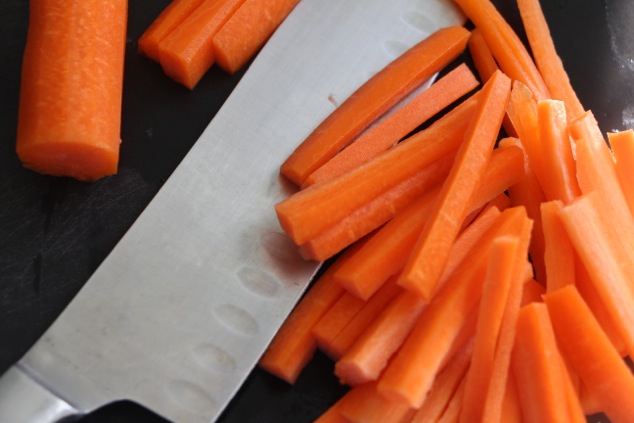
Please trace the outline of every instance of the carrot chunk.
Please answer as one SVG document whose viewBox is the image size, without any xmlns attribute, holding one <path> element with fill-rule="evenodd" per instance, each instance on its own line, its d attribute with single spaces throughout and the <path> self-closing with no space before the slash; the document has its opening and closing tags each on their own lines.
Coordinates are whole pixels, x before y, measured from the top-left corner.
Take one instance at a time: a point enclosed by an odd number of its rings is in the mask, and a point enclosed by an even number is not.
<svg viewBox="0 0 634 423">
<path fill-rule="evenodd" d="M 75 2 L 47 0 L 31 3 L 27 41 L 23 61 L 16 148 L 19 157 L 24 166 L 38 172 L 90 181 L 117 173 L 119 156 L 124 59 L 127 21 L 127 0 L 90 0 Z"/>
<path fill-rule="evenodd" d="M 414 46 L 376 74 L 360 87 L 342 104 L 319 125 L 307 139 L 303 141 L 281 166 L 281 173 L 296 184 L 301 186 L 309 175 L 332 157 L 365 129 L 377 118 L 382 115 L 421 84 L 459 55 L 466 48 L 469 32 L 461 26 L 452 26 L 437 31 Z"/>
</svg>

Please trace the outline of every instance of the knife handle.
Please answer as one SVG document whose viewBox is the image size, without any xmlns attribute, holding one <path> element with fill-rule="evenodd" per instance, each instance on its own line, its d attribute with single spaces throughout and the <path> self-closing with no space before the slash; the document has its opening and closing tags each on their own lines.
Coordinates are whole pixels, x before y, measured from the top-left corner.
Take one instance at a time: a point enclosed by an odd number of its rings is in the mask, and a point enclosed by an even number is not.
<svg viewBox="0 0 634 423">
<path fill-rule="evenodd" d="M 21 369 L 14 365 L 0 378 L 0 422 L 23 423 L 44 423 L 67 422 L 80 416 L 80 412 L 65 401 L 58 397 L 35 380 Z"/>
</svg>

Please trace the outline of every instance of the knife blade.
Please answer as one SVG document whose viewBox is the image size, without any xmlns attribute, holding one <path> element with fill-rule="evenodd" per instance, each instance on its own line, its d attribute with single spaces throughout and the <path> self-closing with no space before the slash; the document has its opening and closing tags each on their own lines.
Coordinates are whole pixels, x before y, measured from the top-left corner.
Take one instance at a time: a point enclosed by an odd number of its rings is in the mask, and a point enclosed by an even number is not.
<svg viewBox="0 0 634 423">
<path fill-rule="evenodd" d="M 207 129 L 143 213 L 54 324 L 22 359 L 0 379 L 0 422 L 57 421 L 66 416 L 87 413 L 104 404 L 121 399 L 131 399 L 176 422 L 192 423 L 214 421 L 234 394 L 320 265 L 302 260 L 277 225 L 272 206 L 293 189 L 278 176 L 279 163 L 331 110 L 372 74 L 410 46 L 439 27 L 463 21 L 461 15 L 449 1 L 373 0 L 361 3 L 330 0 L 303 0 L 270 40 Z"/>
</svg>

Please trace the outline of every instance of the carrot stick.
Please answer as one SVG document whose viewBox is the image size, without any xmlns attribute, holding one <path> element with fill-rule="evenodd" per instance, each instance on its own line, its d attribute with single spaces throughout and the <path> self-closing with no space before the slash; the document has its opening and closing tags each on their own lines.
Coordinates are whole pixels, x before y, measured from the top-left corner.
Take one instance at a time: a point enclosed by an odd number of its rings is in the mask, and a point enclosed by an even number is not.
<svg viewBox="0 0 634 423">
<path fill-rule="evenodd" d="M 529 304 L 533 302 L 542 302 L 542 297 L 546 292 L 546 288 L 541 284 L 534 279 L 530 279 L 524 284 L 521 305 L 522 306 Z"/>
<path fill-rule="evenodd" d="M 140 53 L 153 60 L 159 63 L 159 42 L 174 29 L 180 25 L 182 21 L 194 11 L 204 0 L 172 0 L 166 7 L 143 33 L 138 40 L 138 48 Z"/>
<path fill-rule="evenodd" d="M 275 209 L 282 228 L 296 244 L 302 244 L 314 237 L 327 228 L 409 177 L 417 173 L 436 160 L 457 149 L 462 139 L 476 105 L 475 101 L 467 100 L 428 128 L 415 134 L 380 156 L 356 169 L 326 183 L 314 185 L 296 193 L 276 205 Z"/>
<path fill-rule="evenodd" d="M 346 289 L 362 298 L 366 298 L 373 292 L 391 275 L 402 269 L 412 248 L 416 242 L 418 235 L 424 226 L 438 193 L 439 189 L 429 191 L 417 201 L 397 215 L 374 235 L 365 247 L 344 267 L 335 275 Z M 485 203 L 521 178 L 521 153 L 513 147 L 507 148 L 497 148 L 492 154 L 478 191 L 471 200 L 468 210 L 473 211 L 482 207 Z"/>
<path fill-rule="evenodd" d="M 486 82 L 493 74 L 499 68 L 487 44 L 482 32 L 479 28 L 474 28 L 472 31 L 467 45 L 475 67 L 482 81 Z"/>
<path fill-rule="evenodd" d="M 330 342 L 327 348 L 328 354 L 338 360 L 342 356 L 367 328 L 387 306 L 402 290 L 396 283 L 396 275 L 394 275 L 370 298 L 366 301 L 361 309 L 335 337 Z"/>
<path fill-rule="evenodd" d="M 517 230 L 520 239 L 511 287 L 508 294 L 507 303 L 499 332 L 491 376 L 483 412 L 483 421 L 500 421 L 509 372 L 512 351 L 515 339 L 517 316 L 519 312 L 523 291 L 523 287 L 526 282 L 525 268 L 532 227 L 532 222 L 526 215 L 524 208 L 524 219 Z"/>
<path fill-rule="evenodd" d="M 17 155 L 24 166 L 40 173 L 71 177 L 81 180 L 91 181 L 117 173 L 119 157 L 123 71 L 127 22 L 127 0 L 89 0 L 78 2 L 44 0 L 31 3 L 27 40 L 23 58 L 16 147 Z"/>
<path fill-rule="evenodd" d="M 569 137 L 564 104 L 558 100 L 542 100 L 537 103 L 538 123 L 543 165 L 541 169 L 545 172 L 543 188 L 548 200 L 560 199 L 567 204 L 581 194 L 576 179 L 576 168 Z"/>
<path fill-rule="evenodd" d="M 228 73 L 233 74 L 243 67 L 259 50 L 293 9 L 300 0 L 246 0 L 242 5 L 220 29 L 214 36 L 212 40 L 213 55 L 217 64 Z"/>
<path fill-rule="evenodd" d="M 532 58 L 524 45 L 515 32 L 489 0 L 455 0 L 465 14 L 481 32 L 501 70 L 513 80 L 518 80 L 527 85 L 538 99 L 551 98 L 548 89 Z"/>
<path fill-rule="evenodd" d="M 570 285 L 551 293 L 546 294 L 544 299 L 548 309 L 558 344 L 587 388 L 597 397 L 603 410 L 613 423 L 630 422 L 634 414 L 634 403 L 630 400 L 634 394 L 634 376 L 607 337 L 574 286 Z"/>
<path fill-rule="evenodd" d="M 510 92 L 511 81 L 507 76 L 498 71 L 483 87 L 478 108 L 465 136 L 465 140 L 459 151 L 454 165 L 444 184 L 438 199 L 413 251 L 406 264 L 399 280 L 400 285 L 421 295 L 425 300 L 429 300 L 437 285 L 451 248 L 461 224 L 468 212 L 468 202 L 478 187 L 497 138 Z"/>
<path fill-rule="evenodd" d="M 441 417 L 448 405 L 451 399 L 461 383 L 470 365 L 470 360 L 473 349 L 473 342 L 468 342 L 439 373 L 437 377 L 434 381 L 429 393 L 422 405 L 417 411 L 410 423 L 435 423 Z"/>
<path fill-rule="evenodd" d="M 189 89 L 193 89 L 215 61 L 212 47 L 212 38 L 242 4 L 245 0 L 205 0 L 164 37 L 159 43 L 159 62 L 167 75 Z"/>
<path fill-rule="evenodd" d="M 629 355 L 634 356 L 634 297 L 631 284 L 628 259 L 622 246 L 618 241 L 622 227 L 622 222 L 617 222 L 617 226 L 611 225 L 615 222 L 607 222 L 606 205 L 597 193 L 593 192 L 582 196 L 576 201 L 562 209 L 559 214 L 572 243 L 589 275 L 591 280 L 620 334 L 626 346 Z"/>
<path fill-rule="evenodd" d="M 501 235 L 512 235 L 525 215 L 525 211 L 519 208 L 505 210 L 495 226 L 488 231 L 479 247 L 461 265 L 432 299 L 407 338 L 380 377 L 378 388 L 383 395 L 394 400 L 403 402 L 413 407 L 420 407 L 452 344 L 470 313 L 479 300 L 486 268 L 486 259 L 491 247 L 492 240 Z"/>
<path fill-rule="evenodd" d="M 346 262 L 356 249 L 361 248 L 364 240 L 353 246 L 339 257 L 323 272 L 283 323 L 261 358 L 258 363 L 261 368 L 291 384 L 295 382 L 300 373 L 313 355 L 317 347 L 317 343 L 312 333 L 312 328 L 326 312 L 345 292 L 333 277 L 339 267 Z"/>
<path fill-rule="evenodd" d="M 369 233 L 391 219 L 396 214 L 414 201 L 422 194 L 440 184 L 448 173 L 453 163 L 455 154 L 449 153 L 426 166 L 415 174 L 386 191 L 323 231 L 313 238 L 300 245 L 300 252 L 304 258 L 319 261 L 323 261 L 331 257 L 361 237 Z"/>
<path fill-rule="evenodd" d="M 550 292 L 559 288 L 567 284 L 575 283 L 575 252 L 567 233 L 559 217 L 558 213 L 564 206 L 562 201 L 556 200 L 546 202 L 541 204 L 541 214 L 546 245 L 545 248 L 545 259 L 547 275 L 547 291 Z"/>
<path fill-rule="evenodd" d="M 465 388 L 460 420 L 462 422 L 481 420 L 493 364 L 499 330 L 506 305 L 512 277 L 514 272 L 514 262 L 517 258 L 517 251 L 519 247 L 519 237 L 500 237 L 493 241 L 489 255 L 486 278 L 484 283 L 475 332 L 474 349 L 469 370 L 466 376 Z"/>
<path fill-rule="evenodd" d="M 615 163 L 615 169 L 620 185 L 629 207 L 631 213 L 634 215 L 634 185 L 631 183 L 634 179 L 634 132 L 631 128 L 624 131 L 616 133 L 608 133 L 608 138 L 614 155 Z"/>
<path fill-rule="evenodd" d="M 458 423 L 462 404 L 464 395 L 465 383 L 465 378 L 460 383 L 456 391 L 455 391 L 448 404 L 447 407 L 438 421 L 438 423 Z"/>
<path fill-rule="evenodd" d="M 427 305 L 415 295 L 404 290 L 396 296 L 384 310 L 348 349 L 335 365 L 335 373 L 341 382 L 353 386 L 377 380 L 389 360 L 398 349 L 408 335 L 418 318 Z"/>
<path fill-rule="evenodd" d="M 347 419 L 341 414 L 340 409 L 343 398 L 341 398 L 333 404 L 313 422 L 316 423 L 349 423 L 349 420 Z"/>
<path fill-rule="evenodd" d="M 524 421 L 528 423 L 535 422 L 569 422 L 569 416 L 564 380 L 564 370 L 545 303 L 533 303 L 522 308 L 518 316 L 516 337 L 512 360 L 513 372 L 517 382 L 519 397 L 522 402 Z"/>
<path fill-rule="evenodd" d="M 544 285 L 547 283 L 544 259 L 545 243 L 540 206 L 546 199 L 540 184 L 537 178 L 521 141 L 515 138 L 507 138 L 500 141 L 499 146 L 514 145 L 520 147 L 524 153 L 525 157 L 524 164 L 524 178 L 515 184 L 509 187 L 509 194 L 512 206 L 525 206 L 528 216 L 533 222 L 533 228 L 529 250 L 533 266 L 536 280 Z"/>
<path fill-rule="evenodd" d="M 522 423 L 522 414 L 520 400 L 516 382 L 514 376 L 511 371 L 508 376 L 503 401 L 501 415 L 501 422 L 510 423 Z"/>
<path fill-rule="evenodd" d="M 363 133 L 349 145 L 309 175 L 303 183 L 303 187 L 334 178 L 366 162 L 395 144 L 408 134 L 477 86 L 478 82 L 465 63 L 461 64 L 381 121 Z"/>
<path fill-rule="evenodd" d="M 333 156 L 350 142 L 376 119 L 387 111 L 421 84 L 454 59 L 465 49 L 469 34 L 467 30 L 460 26 L 451 26 L 437 31 L 414 46 L 376 74 L 360 87 L 316 128 L 312 134 L 287 158 L 280 168 L 281 173 L 295 183 L 301 186 L 309 175 Z"/>
<path fill-rule="evenodd" d="M 552 97 L 558 100 L 564 101 L 567 113 L 572 119 L 584 113 L 584 109 L 575 92 L 570 82 L 568 75 L 558 54 L 547 23 L 540 4 L 539 0 L 518 0 L 517 3 L 525 32 L 536 64 Z"/>
<path fill-rule="evenodd" d="M 355 386 L 342 397 L 339 409 L 342 416 L 352 423 L 385 423 L 398 422 L 409 413 L 410 408 L 406 405 L 395 402 L 385 398 L 378 393 L 375 381 L 364 385 Z"/>
</svg>

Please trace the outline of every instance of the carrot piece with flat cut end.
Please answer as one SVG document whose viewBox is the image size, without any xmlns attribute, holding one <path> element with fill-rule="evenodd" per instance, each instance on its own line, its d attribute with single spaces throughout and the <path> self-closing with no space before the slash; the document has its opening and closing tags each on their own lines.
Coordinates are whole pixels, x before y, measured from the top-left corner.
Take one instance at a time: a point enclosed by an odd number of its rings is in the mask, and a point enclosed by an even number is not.
<svg viewBox="0 0 634 423">
<path fill-rule="evenodd" d="M 283 229 L 296 244 L 303 244 L 316 236 L 321 232 L 370 202 L 440 158 L 458 149 L 475 108 L 477 101 L 470 98 L 459 105 L 428 128 L 413 135 L 393 148 L 358 168 L 326 183 L 313 185 L 292 195 L 274 206 L 278 219 Z"/>
<path fill-rule="evenodd" d="M 211 46 L 212 38 L 245 0 L 205 0 L 159 42 L 158 47 L 159 62 L 166 75 L 188 88 L 193 89 L 215 61 Z"/>
<path fill-rule="evenodd" d="M 558 54 L 551 35 L 548 24 L 543 13 L 539 0 L 518 0 L 517 4 L 530 47 L 537 67 L 542 76 L 552 98 L 564 101 L 567 113 L 573 119 L 583 113 L 584 109 L 571 84 L 561 59 Z"/>
<path fill-rule="evenodd" d="M 554 422 L 569 422 L 570 418 L 567 401 L 564 375 L 566 371 L 563 364 L 552 327 L 547 307 L 544 303 L 533 303 L 522 308 L 518 314 L 516 336 L 512 359 L 512 369 L 517 382 L 524 420 L 529 423 Z"/>
<path fill-rule="evenodd" d="M 343 417 L 347 419 L 350 423 L 388 423 L 392 422 L 397 423 L 410 412 L 410 407 L 404 404 L 389 400 L 379 394 L 376 388 L 376 382 L 371 382 L 366 384 L 355 386 L 342 397 L 339 410 Z"/>
<path fill-rule="evenodd" d="M 629 355 L 634 357 L 634 295 L 629 268 L 631 264 L 627 248 L 624 248 L 619 239 L 623 227 L 621 222 L 608 222 L 609 214 L 606 209 L 608 206 L 596 191 L 582 196 L 574 202 L 561 209 L 558 213 L 574 247 L 590 277 L 591 281 L 608 311 L 626 346 Z"/>
<path fill-rule="evenodd" d="M 260 49 L 297 4 L 300 0 L 246 0 L 241 6 L 212 38 L 213 55 L 217 64 L 228 73 L 233 74 L 242 68 Z"/>
<path fill-rule="evenodd" d="M 542 169 L 544 173 L 543 178 L 543 188 L 548 200 L 561 200 L 565 203 L 569 203 L 575 198 L 579 196 L 581 192 L 576 179 L 576 168 L 569 136 L 565 107 L 563 101 L 546 99 L 538 101 L 537 106 L 538 125 L 541 149 L 539 158 L 543 161 Z"/>
<path fill-rule="evenodd" d="M 318 168 L 307 177 L 302 186 L 304 187 L 334 178 L 366 162 L 395 144 L 429 119 L 461 97 L 477 87 L 478 82 L 466 64 L 461 64 L 386 117 L 363 133 L 350 144 L 325 163 Z"/>
<path fill-rule="evenodd" d="M 46 0 L 31 3 L 27 40 L 23 57 L 16 146 L 17 155 L 24 166 L 40 173 L 71 177 L 79 180 L 92 181 L 117 173 L 119 157 L 124 57 L 125 52 L 128 5 L 126 0 L 88 0 L 77 2 Z"/>
<path fill-rule="evenodd" d="M 585 387 L 595 395 L 602 410 L 612 422 L 619 423 L 631 422 L 634 417 L 634 404 L 631 400 L 634 394 L 634 377 L 627 365 L 622 359 L 604 332 L 579 294 L 574 285 L 569 285 L 544 296 L 558 345 L 580 377 Z"/>
<path fill-rule="evenodd" d="M 481 180 L 497 139 L 510 93 L 511 81 L 507 76 L 498 71 L 487 82 L 480 93 L 478 107 L 466 134 L 465 139 L 457 154 L 456 161 L 445 182 L 428 222 L 424 227 L 418 241 L 401 274 L 399 284 L 405 288 L 417 293 L 425 300 L 429 300 L 435 290 L 452 245 L 463 221 L 466 216 L 469 199 L 473 196 Z"/>
<path fill-rule="evenodd" d="M 495 7 L 490 0 L 455 0 L 465 14 L 482 33 L 489 47 L 501 70 L 512 79 L 521 81 L 529 87 L 537 99 L 543 99 L 550 98 L 550 93 L 530 54 L 517 34 Z"/>
<path fill-rule="evenodd" d="M 470 367 L 466 375 L 465 390 L 460 418 L 460 422 L 481 421 L 482 415 L 492 371 L 496 345 L 509 291 L 512 284 L 511 279 L 514 275 L 514 263 L 517 258 L 517 251 L 519 247 L 519 237 L 506 236 L 495 239 L 492 244 L 487 266 L 487 272 L 477 317 L 473 353 Z"/>
<path fill-rule="evenodd" d="M 611 146 L 615 162 L 615 170 L 623 192 L 631 213 L 634 217 L 634 184 L 631 183 L 634 181 L 634 130 L 629 129 L 624 131 L 608 133 L 608 139 Z"/>
<path fill-rule="evenodd" d="M 546 288 L 541 284 L 533 278 L 524 283 L 521 305 L 522 306 L 529 304 L 533 302 L 542 302 L 542 297 L 546 292 Z"/>
<path fill-rule="evenodd" d="M 469 31 L 461 26 L 450 26 L 439 30 L 424 39 L 389 64 L 362 85 L 342 104 L 321 123 L 295 150 L 280 167 L 281 173 L 300 187 L 309 175 L 337 153 L 373 122 L 415 89 L 458 56 L 466 47 Z"/>
<path fill-rule="evenodd" d="M 138 48 L 140 53 L 153 60 L 159 63 L 159 42 L 174 29 L 178 27 L 184 19 L 192 13 L 205 0 L 172 0 L 166 7 L 143 33 L 138 40 Z"/>
<path fill-rule="evenodd" d="M 563 202 L 559 200 L 552 200 L 541 204 L 541 214 L 546 245 L 544 259 L 546 264 L 547 278 L 547 282 L 546 288 L 548 292 L 555 290 L 567 284 L 575 283 L 576 254 L 564 226 L 559 217 L 558 213 L 564 206 Z"/>
</svg>

